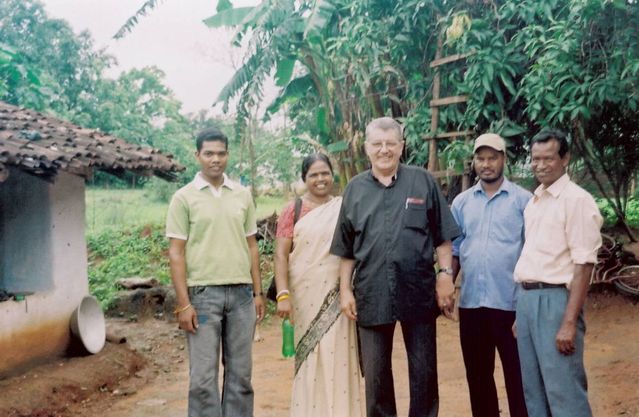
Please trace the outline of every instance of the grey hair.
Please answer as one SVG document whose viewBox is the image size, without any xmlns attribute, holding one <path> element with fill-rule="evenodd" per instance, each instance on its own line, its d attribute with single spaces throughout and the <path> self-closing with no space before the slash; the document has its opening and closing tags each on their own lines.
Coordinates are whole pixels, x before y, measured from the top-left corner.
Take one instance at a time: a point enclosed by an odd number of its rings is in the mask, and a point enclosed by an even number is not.
<svg viewBox="0 0 639 417">
<path fill-rule="evenodd" d="M 365 131 L 367 140 L 371 132 L 371 131 L 377 129 L 385 131 L 393 130 L 397 133 L 400 140 L 403 140 L 403 130 L 402 125 L 392 118 L 390 117 L 381 117 L 372 120 L 367 126 Z"/>
</svg>

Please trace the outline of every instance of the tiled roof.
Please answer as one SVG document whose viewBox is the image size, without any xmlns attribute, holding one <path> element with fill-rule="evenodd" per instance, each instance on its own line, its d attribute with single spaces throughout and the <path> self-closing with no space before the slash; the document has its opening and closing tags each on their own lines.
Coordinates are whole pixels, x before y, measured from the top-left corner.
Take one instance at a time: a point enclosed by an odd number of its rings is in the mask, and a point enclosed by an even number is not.
<svg viewBox="0 0 639 417">
<path fill-rule="evenodd" d="M 61 170 L 89 178 L 93 170 L 100 170 L 120 176 L 126 171 L 145 176 L 155 175 L 167 180 L 174 180 L 183 167 L 168 154 L 163 154 L 160 150 L 146 146 L 134 145 L 95 130 L 83 128 L 73 124 L 35 111 L 17 107 L 0 101 L 0 182 L 7 178 L 9 165 L 35 175 L 51 179 Z"/>
</svg>

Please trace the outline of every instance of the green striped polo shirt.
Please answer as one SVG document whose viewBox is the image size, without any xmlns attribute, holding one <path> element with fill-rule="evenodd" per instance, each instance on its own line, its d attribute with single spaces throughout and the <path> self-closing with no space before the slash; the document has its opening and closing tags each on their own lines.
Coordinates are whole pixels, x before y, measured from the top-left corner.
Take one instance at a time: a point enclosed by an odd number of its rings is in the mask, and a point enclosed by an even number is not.
<svg viewBox="0 0 639 417">
<path fill-rule="evenodd" d="M 169 206 L 166 224 L 166 237 L 186 240 L 186 254 L 187 286 L 222 285 L 252 283 L 250 272 L 251 262 L 246 237 L 257 233 L 255 208 L 250 191 L 241 185 L 231 181 L 224 175 L 224 183 L 218 190 L 213 187 L 198 173 L 192 182 L 179 189 L 174 195 Z"/>
</svg>

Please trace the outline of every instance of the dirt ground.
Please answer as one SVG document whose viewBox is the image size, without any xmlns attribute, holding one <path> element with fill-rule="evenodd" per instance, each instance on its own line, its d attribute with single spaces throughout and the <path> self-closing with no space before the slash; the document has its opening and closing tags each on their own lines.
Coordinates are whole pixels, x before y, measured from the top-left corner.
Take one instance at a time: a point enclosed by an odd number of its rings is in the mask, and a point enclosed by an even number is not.
<svg viewBox="0 0 639 417">
<path fill-rule="evenodd" d="M 173 417 L 186 415 L 187 361 L 184 337 L 173 322 L 151 318 L 138 322 L 121 319 L 108 319 L 108 330 L 128 338 L 125 344 L 108 343 L 99 355 L 61 359 L 13 377 L 0 380 L 0 416 L 77 417 Z M 586 343 L 586 361 L 591 402 L 595 416 L 639 416 L 639 303 L 612 292 L 597 292 L 589 296 L 586 311 L 588 327 Z M 254 344 L 255 417 L 283 417 L 287 414 L 294 361 L 281 358 L 278 319 L 272 319 L 258 328 L 263 340 Z M 468 417 L 470 409 L 462 359 L 458 341 L 458 324 L 439 318 L 438 323 L 438 365 L 440 397 L 440 415 L 444 417 Z M 394 370 L 399 415 L 406 415 L 408 405 L 407 372 L 401 339 L 401 332 L 397 332 L 394 358 Z M 509 416 L 499 363 L 495 373 L 499 391 L 502 416 Z"/>
</svg>

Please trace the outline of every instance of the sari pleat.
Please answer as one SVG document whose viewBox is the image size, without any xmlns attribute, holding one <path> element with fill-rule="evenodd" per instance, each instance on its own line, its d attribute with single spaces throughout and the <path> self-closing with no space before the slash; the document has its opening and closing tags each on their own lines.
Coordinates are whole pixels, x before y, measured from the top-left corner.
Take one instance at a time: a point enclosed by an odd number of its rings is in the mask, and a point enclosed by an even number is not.
<svg viewBox="0 0 639 417">
<path fill-rule="evenodd" d="M 293 384 L 290 411 L 292 417 L 357 417 L 362 415 L 360 393 L 361 376 L 358 363 L 355 323 L 346 318 L 339 310 L 339 258 L 329 253 L 331 243 L 341 203 L 341 198 L 334 199 L 310 211 L 295 224 L 293 240 L 294 246 L 289 258 L 289 287 L 293 304 L 293 314 L 295 329 L 296 359 L 296 372 Z"/>
</svg>

